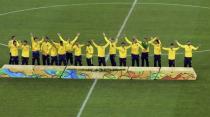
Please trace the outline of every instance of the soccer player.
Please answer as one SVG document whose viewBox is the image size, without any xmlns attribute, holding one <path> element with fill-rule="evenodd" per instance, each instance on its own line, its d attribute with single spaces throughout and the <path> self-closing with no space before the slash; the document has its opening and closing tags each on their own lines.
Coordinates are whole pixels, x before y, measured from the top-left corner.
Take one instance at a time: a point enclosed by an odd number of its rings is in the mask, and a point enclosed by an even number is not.
<svg viewBox="0 0 210 117">
<path fill-rule="evenodd" d="M 135 66 L 135 62 L 136 63 L 138 67 L 139 65 L 139 60 L 140 62 L 139 58 L 140 50 L 141 45 L 138 43 L 136 38 L 134 37 L 133 36 L 132 43 L 126 36 L 125 39 L 128 44 L 130 44 L 131 48 L 131 52 L 132 66 Z"/>
<path fill-rule="evenodd" d="M 119 56 L 120 66 L 126 66 L 127 50 L 132 46 L 126 46 L 125 43 L 126 42 L 122 42 L 120 47 L 117 47 L 117 49 L 119 52 Z"/>
<path fill-rule="evenodd" d="M 179 49 L 179 47 L 174 47 L 174 43 L 171 43 L 171 47 L 168 48 L 162 47 L 162 49 L 168 51 L 168 61 L 169 67 L 175 67 L 176 51 L 180 50 Z"/>
<path fill-rule="evenodd" d="M 107 43 L 109 43 L 110 47 L 109 48 L 109 52 L 111 64 L 112 66 L 116 66 L 116 60 L 115 62 L 116 52 L 116 45 L 118 41 L 118 39 L 114 40 L 116 39 L 112 38 L 108 39 L 108 38 L 104 32 L 103 34 L 104 38 Z"/>
<path fill-rule="evenodd" d="M 49 64 L 54 65 L 58 65 L 58 56 L 57 58 L 58 54 L 57 49 L 55 46 L 51 45 L 50 52 L 51 63 Z"/>
<path fill-rule="evenodd" d="M 85 45 L 81 44 L 77 43 L 79 42 L 75 42 L 74 46 L 73 44 L 74 55 L 75 59 L 74 57 L 75 62 L 74 60 L 74 65 L 77 66 L 77 65 L 82 66 L 82 47 Z"/>
<path fill-rule="evenodd" d="M 13 45 L 13 41 L 17 41 L 16 38 L 16 36 L 12 36 L 10 41 L 8 42 L 8 46 Z M 10 56 L 9 60 L 9 64 L 13 64 L 12 63 L 11 50 L 10 51 L 9 56 Z"/>
<path fill-rule="evenodd" d="M 63 42 L 64 41 L 60 41 L 60 43 L 53 42 L 52 44 L 54 44 L 52 45 L 56 47 L 58 51 L 59 63 L 60 67 L 62 64 L 65 66 L 67 65 L 66 58 L 66 47 Z"/>
<path fill-rule="evenodd" d="M 150 38 L 144 38 L 144 40 L 142 41 L 137 40 L 138 42 L 139 43 L 140 43 L 142 47 L 141 46 L 142 51 L 141 56 L 141 66 L 144 67 L 146 63 L 147 68 L 148 66 L 149 68 L 149 54 L 150 48 L 149 47 L 151 43 L 155 40 L 155 38 L 151 38 L 150 42 L 149 39 Z"/>
<path fill-rule="evenodd" d="M 155 40 L 152 44 L 154 48 L 154 67 L 158 67 L 156 66 L 161 67 L 161 53 L 162 45 L 160 39 L 158 39 L 157 36 Z"/>
<path fill-rule="evenodd" d="M 44 40 L 44 39 L 43 37 L 40 41 L 38 38 L 39 37 L 34 37 L 32 33 L 31 34 L 32 49 L 32 65 L 35 65 L 36 60 L 37 62 L 37 64 L 40 65 L 40 53 L 41 45 Z"/>
<path fill-rule="evenodd" d="M 10 48 L 11 56 L 11 64 L 18 65 L 19 61 L 18 54 L 19 45 L 18 41 L 14 40 L 13 42 L 14 43 L 7 46 Z"/>
<path fill-rule="evenodd" d="M 178 45 L 179 46 L 185 50 L 184 66 L 185 67 L 189 67 L 187 66 L 192 67 L 192 60 L 193 50 L 197 50 L 200 48 L 198 47 L 194 47 L 191 42 L 192 41 L 187 41 L 187 44 L 185 45 L 180 44 L 177 40 L 176 42 Z"/>
<path fill-rule="evenodd" d="M 50 55 L 49 57 L 51 47 L 51 43 L 49 41 L 49 37 L 46 36 L 43 43 L 42 43 L 41 47 L 42 57 L 43 65 L 50 65 Z"/>
<path fill-rule="evenodd" d="M 105 50 L 109 45 L 109 43 L 108 43 L 105 45 L 104 46 L 96 44 L 92 39 L 92 41 L 93 45 L 97 48 L 98 56 L 98 65 L 100 66 L 104 65 L 102 66 L 106 66 L 105 55 Z"/>
<path fill-rule="evenodd" d="M 76 37 L 71 41 L 69 38 L 67 41 L 63 39 L 63 38 L 60 33 L 56 34 L 58 35 L 60 40 L 64 42 L 62 43 L 64 43 L 66 47 L 66 52 L 67 50 L 66 55 L 67 65 L 70 61 L 70 65 L 73 65 L 73 46 L 75 42 L 76 42 L 80 35 L 80 33 L 77 33 Z"/>
<path fill-rule="evenodd" d="M 27 40 L 24 40 L 23 43 L 20 44 L 20 48 L 22 49 L 22 65 L 28 65 L 29 61 L 30 54 L 30 50 L 31 46 L 29 45 Z"/>
<path fill-rule="evenodd" d="M 87 45 L 86 46 L 86 61 L 88 66 L 93 66 L 93 55 L 94 51 L 91 41 L 88 41 Z"/>
</svg>

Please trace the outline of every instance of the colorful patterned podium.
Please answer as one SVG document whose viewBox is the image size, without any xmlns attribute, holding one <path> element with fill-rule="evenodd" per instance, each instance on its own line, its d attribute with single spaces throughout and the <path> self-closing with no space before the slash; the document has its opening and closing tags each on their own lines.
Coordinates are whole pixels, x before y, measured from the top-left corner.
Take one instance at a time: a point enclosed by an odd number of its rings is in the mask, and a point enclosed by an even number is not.
<svg viewBox="0 0 210 117">
<path fill-rule="evenodd" d="M 23 65 L 4 65 L 0 70 L 0 78 L 51 78 L 72 79 L 114 79 L 118 80 L 123 79 L 144 80 L 196 80 L 197 76 L 193 68 L 176 67 L 174 68 L 164 67 L 158 68 L 160 67 L 119 67 L 105 66 L 107 67 L 99 66 L 49 66 L 45 66 Z"/>
</svg>

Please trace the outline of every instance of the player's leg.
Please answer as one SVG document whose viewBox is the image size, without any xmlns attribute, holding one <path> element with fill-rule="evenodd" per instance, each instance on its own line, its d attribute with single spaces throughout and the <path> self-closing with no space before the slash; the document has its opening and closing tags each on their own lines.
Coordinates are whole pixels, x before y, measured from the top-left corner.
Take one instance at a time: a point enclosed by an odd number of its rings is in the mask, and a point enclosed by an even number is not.
<svg viewBox="0 0 210 117">
<path fill-rule="evenodd" d="M 161 67 L 162 66 L 161 61 L 161 55 L 158 55 L 158 66 Z"/>
<path fill-rule="evenodd" d="M 137 59 L 136 57 L 136 60 L 137 65 L 139 68 L 140 64 L 139 65 L 140 61 L 139 57 L 140 59 L 139 55 L 136 55 Z"/>
<path fill-rule="evenodd" d="M 79 56 L 79 65 L 82 66 L 82 56 Z"/>
<path fill-rule="evenodd" d="M 184 67 L 187 67 L 188 63 L 188 61 L 186 57 L 184 59 Z"/>
<path fill-rule="evenodd" d="M 73 65 L 73 53 L 69 53 L 70 64 Z"/>
<path fill-rule="evenodd" d="M 192 58 L 189 58 L 189 67 L 192 67 Z"/>
</svg>

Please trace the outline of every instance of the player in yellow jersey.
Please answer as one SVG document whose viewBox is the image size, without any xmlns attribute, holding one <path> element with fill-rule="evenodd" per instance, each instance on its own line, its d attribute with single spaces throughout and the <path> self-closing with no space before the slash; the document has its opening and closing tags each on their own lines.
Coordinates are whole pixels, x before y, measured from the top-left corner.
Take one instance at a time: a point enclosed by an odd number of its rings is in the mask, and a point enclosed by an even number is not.
<svg viewBox="0 0 210 117">
<path fill-rule="evenodd" d="M 151 38 L 151 40 L 148 39 L 150 38 L 144 38 L 143 41 L 139 41 L 139 40 L 137 41 L 141 44 L 142 48 L 141 46 L 142 51 L 141 56 L 141 66 L 144 67 L 146 63 L 147 68 L 148 66 L 149 68 L 149 57 L 150 45 L 155 39 L 156 38 Z"/>
<path fill-rule="evenodd" d="M 152 43 L 152 44 L 154 48 L 154 67 L 158 67 L 156 66 L 161 67 L 161 53 L 162 45 L 160 39 L 156 37 L 155 41 Z"/>
<path fill-rule="evenodd" d="M 88 66 L 93 66 L 93 56 L 94 50 L 91 42 L 89 40 L 86 46 L 86 61 Z"/>
<path fill-rule="evenodd" d="M 63 39 L 63 36 L 62 38 L 61 33 L 57 33 L 58 36 L 61 41 L 63 41 L 63 42 L 66 47 L 66 57 L 67 65 L 70 61 L 70 65 L 73 65 L 73 46 L 74 44 L 78 39 L 80 35 L 80 33 L 77 33 L 76 37 L 72 40 L 70 38 L 67 40 Z"/>
<path fill-rule="evenodd" d="M 44 42 L 42 42 L 41 47 L 42 57 L 43 65 L 50 65 L 50 55 L 51 43 L 49 42 L 49 38 L 47 35 L 44 40 Z"/>
<path fill-rule="evenodd" d="M 110 57 L 109 55 L 111 63 L 112 66 L 116 66 L 116 60 L 115 62 L 116 52 L 116 47 L 118 40 L 119 39 L 110 38 L 110 39 L 105 35 L 107 34 L 103 33 L 104 38 L 107 43 L 109 43 L 110 47 L 109 48 L 109 53 Z"/>
<path fill-rule="evenodd" d="M 122 42 L 120 47 L 117 47 L 117 49 L 119 52 L 119 60 L 120 64 L 119 62 L 120 66 L 126 66 L 127 50 L 132 46 L 127 46 L 126 47 L 125 42 Z"/>
<path fill-rule="evenodd" d="M 41 45 L 44 40 L 43 37 L 40 41 L 38 37 L 34 37 L 32 33 L 31 32 L 31 37 L 32 51 L 32 65 L 35 65 L 36 60 L 37 62 L 37 64 L 40 65 L 40 53 Z"/>
<path fill-rule="evenodd" d="M 176 43 L 177 43 L 179 47 L 183 48 L 185 51 L 184 66 L 185 67 L 189 67 L 187 66 L 192 67 L 192 62 L 193 50 L 197 50 L 200 48 L 198 47 L 193 46 L 191 42 L 189 40 L 186 45 L 184 45 L 180 44 L 177 40 Z"/>
<path fill-rule="evenodd" d="M 63 42 L 64 41 L 60 41 L 60 43 L 53 42 L 52 45 L 56 47 L 58 51 L 58 55 L 59 59 L 58 61 L 60 61 L 58 63 L 61 67 L 62 63 L 65 67 L 67 65 L 66 60 L 66 47 Z"/>
<path fill-rule="evenodd" d="M 171 43 L 171 46 L 168 48 L 162 47 L 162 49 L 168 51 L 168 61 L 169 67 L 175 67 L 176 65 L 175 66 L 176 53 L 179 49 L 179 47 L 174 47 L 174 43 Z"/>
<path fill-rule="evenodd" d="M 132 66 L 135 66 L 135 62 L 138 67 L 139 65 L 139 60 L 140 62 L 139 58 L 140 50 L 141 45 L 140 45 L 135 37 L 133 37 L 132 42 L 126 37 L 125 38 L 126 41 L 129 45 L 130 43 L 131 48 L 131 52 Z"/>
<path fill-rule="evenodd" d="M 57 48 L 55 46 L 51 45 L 50 52 L 51 63 L 49 64 L 54 65 L 58 65 L 58 55 Z"/>
<path fill-rule="evenodd" d="M 11 56 L 11 64 L 18 65 L 19 61 L 18 52 L 19 47 L 19 43 L 15 40 L 12 42 L 14 43 L 7 46 L 10 48 Z"/>
<path fill-rule="evenodd" d="M 22 56 L 21 54 L 22 58 L 21 57 L 22 60 L 22 65 L 28 65 L 29 61 L 30 53 L 31 46 L 29 45 L 27 40 L 25 40 L 20 44 L 20 48 L 22 49 Z"/>
<path fill-rule="evenodd" d="M 73 44 L 74 55 L 75 59 L 74 57 L 74 65 L 77 66 L 77 65 L 82 66 L 82 47 L 84 47 L 84 45 L 82 44 L 78 44 L 80 43 L 76 41 L 74 45 Z"/>
<path fill-rule="evenodd" d="M 16 38 L 16 36 L 12 36 L 11 39 L 10 41 L 9 39 L 8 46 L 10 45 L 13 45 L 13 41 L 17 41 Z M 10 55 L 9 60 L 9 64 L 13 63 L 12 62 L 11 51 L 10 49 L 9 57 Z"/>
<path fill-rule="evenodd" d="M 105 50 L 109 45 L 109 43 L 108 43 L 105 45 L 99 45 L 97 44 L 92 40 L 93 45 L 96 47 L 98 54 L 98 65 L 100 66 L 104 65 L 102 66 L 106 66 L 105 56 L 106 54 L 105 55 Z"/>
</svg>

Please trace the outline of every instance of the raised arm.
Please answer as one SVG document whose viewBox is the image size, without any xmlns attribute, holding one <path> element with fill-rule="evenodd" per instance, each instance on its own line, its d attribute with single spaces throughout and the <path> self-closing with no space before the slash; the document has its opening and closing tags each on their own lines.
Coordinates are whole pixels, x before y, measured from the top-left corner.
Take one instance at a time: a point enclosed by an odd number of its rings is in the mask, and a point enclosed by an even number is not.
<svg viewBox="0 0 210 117">
<path fill-rule="evenodd" d="M 132 44 L 132 42 L 126 37 L 125 36 L 125 40 L 128 44 Z"/>
<path fill-rule="evenodd" d="M 181 48 L 185 48 L 185 46 L 181 44 L 177 41 L 176 40 L 177 45 L 181 47 Z"/>
<path fill-rule="evenodd" d="M 106 48 L 110 45 L 109 44 L 108 42 L 105 46 L 104 44 L 104 48 Z"/>
<path fill-rule="evenodd" d="M 30 33 L 31 39 L 32 44 L 34 42 L 34 38 L 33 33 Z"/>
<path fill-rule="evenodd" d="M 168 51 L 170 49 L 163 47 L 162 48 L 162 49 Z"/>
<path fill-rule="evenodd" d="M 199 48 L 200 47 L 196 47 L 192 46 L 193 51 L 194 50 L 198 50 Z"/>
<path fill-rule="evenodd" d="M 70 42 L 73 44 L 78 40 L 78 39 L 80 35 L 80 33 L 77 33 L 76 37 Z"/>
<path fill-rule="evenodd" d="M 59 37 L 60 41 L 63 41 L 63 43 L 67 43 L 67 41 L 63 39 L 63 36 L 62 38 L 61 33 L 57 33 L 58 37 Z"/>
<path fill-rule="evenodd" d="M 44 42 L 44 37 L 41 37 L 43 38 L 39 41 L 39 45 L 40 44 Z"/>
<path fill-rule="evenodd" d="M 106 35 L 107 34 L 103 33 L 104 39 L 107 43 L 110 43 L 110 41 Z"/>
<path fill-rule="evenodd" d="M 99 46 L 92 40 L 93 45 L 97 48 Z"/>
<path fill-rule="evenodd" d="M 151 44 L 158 38 L 156 37 L 151 37 L 151 40 L 147 43 Z"/>
</svg>

